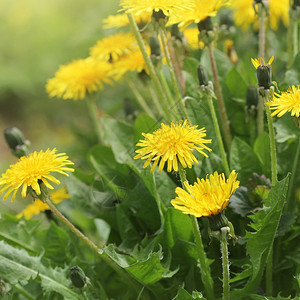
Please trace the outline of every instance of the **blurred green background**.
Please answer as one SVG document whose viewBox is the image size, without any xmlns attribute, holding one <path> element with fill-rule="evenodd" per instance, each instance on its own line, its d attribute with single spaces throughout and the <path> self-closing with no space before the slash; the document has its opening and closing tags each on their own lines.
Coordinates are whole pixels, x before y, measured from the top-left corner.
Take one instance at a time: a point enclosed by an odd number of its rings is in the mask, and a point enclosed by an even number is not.
<svg viewBox="0 0 300 300">
<path fill-rule="evenodd" d="M 48 97 L 45 91 L 45 86 L 47 79 L 52 78 L 59 65 L 68 63 L 75 59 L 88 57 L 90 49 L 98 39 L 112 32 L 104 32 L 102 28 L 102 19 L 109 15 L 117 13 L 119 1 L 115 0 L 108 1 L 94 0 L 77 1 L 67 0 L 46 0 L 42 1 L 26 0 L 0 0 L 0 34 L 1 38 L 0 49 L 0 173 L 4 172 L 8 166 L 16 160 L 10 153 L 3 136 L 3 130 L 14 125 L 22 130 L 26 138 L 31 141 L 31 151 L 57 147 L 58 152 L 66 152 L 72 156 L 72 151 L 76 152 L 81 143 L 84 147 L 90 128 L 88 113 L 85 102 L 81 101 L 64 100 Z M 118 110 L 121 101 L 117 99 L 113 101 L 104 101 L 104 109 L 108 114 Z M 100 98 L 114 98 L 113 89 L 101 92 Z M 9 200 L 0 204 L 1 211 L 9 209 L 15 210 Z M 98 98 L 98 104 L 102 104 Z"/>
</svg>

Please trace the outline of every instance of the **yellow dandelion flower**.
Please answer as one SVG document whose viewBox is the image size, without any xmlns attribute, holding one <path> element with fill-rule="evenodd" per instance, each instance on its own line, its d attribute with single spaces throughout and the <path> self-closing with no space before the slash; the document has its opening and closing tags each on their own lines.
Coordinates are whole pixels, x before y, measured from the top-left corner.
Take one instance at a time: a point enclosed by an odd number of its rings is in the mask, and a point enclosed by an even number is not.
<svg viewBox="0 0 300 300">
<path fill-rule="evenodd" d="M 50 193 L 50 196 L 53 203 L 58 204 L 64 200 L 66 199 L 70 199 L 70 196 L 67 191 L 66 187 L 64 187 Z"/>
<path fill-rule="evenodd" d="M 185 190 L 179 187 L 177 187 L 175 191 L 178 196 L 170 202 L 177 209 L 181 211 L 185 214 L 189 214 L 197 217 L 217 215 L 221 213 L 227 206 L 231 196 L 239 186 L 239 181 L 237 181 L 237 173 L 233 170 L 226 181 L 223 173 L 219 175 L 218 172 L 215 172 L 204 179 L 197 178 L 197 182 L 190 186 L 187 182 L 184 182 Z"/>
<path fill-rule="evenodd" d="M 48 205 L 39 199 L 35 199 L 34 201 L 25 207 L 22 211 L 22 212 L 17 215 L 17 218 L 21 218 L 23 215 L 26 220 L 30 219 L 34 216 L 40 214 L 40 213 L 50 209 Z M 66 199 L 69 199 L 70 197 L 65 187 L 62 188 L 57 190 L 49 194 L 53 203 L 57 204 L 61 202 Z"/>
<path fill-rule="evenodd" d="M 116 60 L 122 55 L 134 50 L 138 47 L 135 38 L 132 33 L 117 33 L 119 34 L 112 35 L 104 38 L 98 41 L 94 46 L 90 48 L 90 56 L 96 59 L 104 60 L 112 62 Z"/>
<path fill-rule="evenodd" d="M 193 9 L 189 10 L 180 11 L 177 15 L 172 15 L 169 21 L 168 25 L 171 24 L 179 23 L 179 27 L 185 27 L 192 23 L 198 23 L 202 21 L 208 17 L 212 17 L 216 15 L 219 9 L 224 6 L 229 4 L 230 0 L 195 0 L 191 1 L 193 4 Z"/>
<path fill-rule="evenodd" d="M 121 0 L 120 4 L 127 13 L 133 13 L 134 17 L 145 13 L 152 13 L 153 11 L 157 12 L 160 10 L 167 16 L 178 13 L 180 11 L 186 10 L 191 8 L 192 1 L 178 0 L 151 0 L 153 1 L 145 0 Z"/>
<path fill-rule="evenodd" d="M 39 214 L 44 211 L 49 210 L 49 206 L 45 203 L 43 202 L 39 199 L 35 199 L 32 203 L 26 206 L 25 209 L 21 210 L 23 211 L 17 215 L 17 218 L 21 218 L 23 215 L 26 220 L 32 219 L 31 218 L 34 216 Z"/>
<path fill-rule="evenodd" d="M 135 50 L 137 51 L 133 51 L 122 56 L 114 63 L 113 64 L 114 73 L 114 77 L 117 81 L 118 80 L 128 72 L 135 71 L 140 72 L 144 70 L 146 70 L 146 72 L 148 72 L 146 66 L 143 56 L 139 49 Z M 150 49 L 151 48 L 147 47 L 147 52 L 149 56 L 150 53 Z"/>
<path fill-rule="evenodd" d="M 198 162 L 192 151 L 196 150 L 203 155 L 207 157 L 207 155 L 203 150 L 212 151 L 204 144 L 211 143 L 211 139 L 204 139 L 206 132 L 205 128 L 197 129 L 198 126 L 192 126 L 186 120 L 183 122 L 179 122 L 175 124 L 172 122 L 170 126 L 162 123 L 159 129 L 152 133 L 142 134 L 145 139 L 136 144 L 142 148 L 136 150 L 137 155 L 133 159 L 147 159 L 143 167 L 145 168 L 153 161 L 151 171 L 153 173 L 159 162 L 159 172 L 162 172 L 165 164 L 167 161 L 167 171 L 170 172 L 173 170 L 178 172 L 178 160 L 184 168 L 188 167 L 191 168 L 194 161 L 197 165 Z"/>
<path fill-rule="evenodd" d="M 265 104 L 270 107 L 270 109 L 274 110 L 276 111 L 272 112 L 271 116 L 275 116 L 276 115 L 279 117 L 283 116 L 286 112 L 291 112 L 291 116 L 294 116 L 298 118 L 300 117 L 300 85 L 297 85 L 297 87 L 293 85 L 286 91 L 288 92 L 282 92 L 281 94 L 273 93 L 277 96 L 270 101 Z"/>
<path fill-rule="evenodd" d="M 49 182 L 50 181 L 60 185 L 60 181 L 50 174 L 52 172 L 56 172 L 68 176 L 68 175 L 65 171 L 73 172 L 74 168 L 67 167 L 67 165 L 73 165 L 73 162 L 70 161 L 65 153 L 56 154 L 57 150 L 55 148 L 52 150 L 48 149 L 44 152 L 42 151 L 38 152 L 36 151 L 26 156 L 21 157 L 17 163 L 13 165 L 4 173 L 2 175 L 0 179 L 0 187 L 2 186 L 0 194 L 6 192 L 2 200 L 6 200 L 13 191 L 12 202 L 14 199 L 18 190 L 22 187 L 21 195 L 25 199 L 28 187 L 31 187 L 37 195 L 41 194 L 39 182 L 43 182 L 48 189 L 53 189 Z"/>
<path fill-rule="evenodd" d="M 258 17 L 255 13 L 253 6 L 253 0 L 242 0 L 244 1 L 236 0 L 231 0 L 231 6 L 234 11 L 234 19 L 236 24 L 246 30 L 248 29 L 250 24 L 257 22 Z M 270 21 L 270 25 L 272 29 L 277 30 L 279 21 L 282 20 L 285 26 L 287 26 L 289 21 L 289 0 L 269 0 L 269 15 L 268 17 Z"/>
<path fill-rule="evenodd" d="M 124 14 L 111 15 L 104 19 L 103 22 L 103 28 L 107 29 L 112 28 L 119 28 L 123 27 L 130 26 L 130 23 L 126 14 L 122 13 Z M 142 27 L 151 21 L 151 18 L 152 12 L 150 13 L 144 13 L 138 16 L 135 16 L 134 18 L 136 22 L 139 27 Z"/>
<path fill-rule="evenodd" d="M 272 56 L 269 60 L 267 64 L 265 62 L 263 58 L 253 59 L 252 57 L 251 59 L 253 66 L 257 69 L 259 67 L 263 67 L 270 66 L 274 60 L 274 56 Z"/>
<path fill-rule="evenodd" d="M 200 42 L 198 37 L 199 33 L 199 30 L 196 28 L 187 28 L 189 29 L 185 29 L 183 32 L 184 35 L 187 40 L 188 45 L 193 49 L 197 50 L 199 49 L 203 49 L 205 45 L 201 40 Z"/>
<path fill-rule="evenodd" d="M 100 89 L 103 89 L 103 82 L 111 84 L 111 66 L 109 63 L 102 61 L 98 61 L 91 58 L 87 58 L 83 59 L 76 60 L 66 65 L 62 65 L 56 73 L 54 78 L 49 79 L 46 85 L 46 90 L 50 97 L 57 97 L 65 99 L 74 99 L 72 100 L 84 99 L 87 93 L 91 93 L 95 92 Z"/>
</svg>

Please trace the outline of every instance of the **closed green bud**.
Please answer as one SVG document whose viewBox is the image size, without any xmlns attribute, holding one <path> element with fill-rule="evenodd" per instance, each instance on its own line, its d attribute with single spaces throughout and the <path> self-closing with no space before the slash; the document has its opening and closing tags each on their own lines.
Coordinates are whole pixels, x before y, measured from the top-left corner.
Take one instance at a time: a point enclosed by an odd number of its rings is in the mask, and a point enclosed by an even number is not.
<svg viewBox="0 0 300 300">
<path fill-rule="evenodd" d="M 80 267 L 76 266 L 75 266 L 70 269 L 70 278 L 72 282 L 73 285 L 78 288 L 83 288 L 87 281 L 87 279 L 84 272 Z"/>
<path fill-rule="evenodd" d="M 199 83 L 200 86 L 208 86 L 208 80 L 206 71 L 202 65 L 201 64 L 197 67 L 197 71 Z"/>
<path fill-rule="evenodd" d="M 228 220 L 223 210 L 222 212 L 216 215 L 212 215 L 208 217 L 209 223 L 210 223 L 210 227 L 212 231 L 218 231 L 223 227 L 227 227 L 228 225 Z"/>
<path fill-rule="evenodd" d="M 29 142 L 25 140 L 23 133 L 17 128 L 15 127 L 9 127 L 11 128 L 7 128 L 4 132 L 4 136 L 7 143 L 11 151 L 15 156 L 19 158 L 28 154 L 28 148 Z"/>
<path fill-rule="evenodd" d="M 264 65 L 259 65 L 257 68 L 257 75 L 258 83 L 259 87 L 263 87 L 265 89 L 270 89 L 270 88 L 272 84 L 272 73 L 271 66 L 268 64 Z"/>
</svg>

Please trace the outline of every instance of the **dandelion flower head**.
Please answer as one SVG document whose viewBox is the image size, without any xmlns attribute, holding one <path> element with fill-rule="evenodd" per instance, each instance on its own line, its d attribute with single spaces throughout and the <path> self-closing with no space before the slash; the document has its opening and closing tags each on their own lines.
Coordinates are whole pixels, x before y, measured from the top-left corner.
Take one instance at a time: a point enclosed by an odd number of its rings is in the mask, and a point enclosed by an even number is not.
<svg viewBox="0 0 300 300">
<path fill-rule="evenodd" d="M 172 15 L 170 19 L 168 24 L 172 24 L 179 23 L 179 27 L 185 27 L 192 23 L 198 23 L 202 21 L 208 17 L 212 17 L 215 16 L 220 8 L 230 3 L 230 0 L 194 0 L 190 2 L 193 3 L 193 7 L 191 10 L 187 10 L 181 11 L 177 14 L 176 15 Z"/>
<path fill-rule="evenodd" d="M 165 16 L 170 16 L 168 15 L 176 14 L 180 11 L 185 11 L 183 10 L 191 9 L 191 5 L 193 1 L 177 0 L 151 0 L 153 1 L 145 0 L 121 0 L 120 5 L 122 6 L 126 13 L 131 13 L 136 16 L 146 13 L 152 13 L 153 11 L 157 12 L 161 10 Z"/>
<path fill-rule="evenodd" d="M 155 168 L 159 165 L 158 169 L 161 173 L 165 165 L 167 162 L 167 171 L 170 172 L 173 170 L 178 172 L 178 161 L 184 168 L 188 167 L 191 168 L 194 161 L 197 165 L 199 163 L 193 153 L 193 149 L 207 157 L 207 155 L 203 150 L 212 151 L 204 144 L 211 143 L 211 139 L 204 139 L 206 132 L 205 128 L 197 129 L 198 126 L 192 126 L 186 120 L 183 122 L 174 123 L 172 122 L 170 126 L 162 123 L 159 129 L 152 133 L 143 134 L 145 140 L 140 140 L 137 146 L 142 147 L 136 151 L 137 155 L 133 159 L 147 159 L 143 167 L 145 168 L 152 162 L 151 172 L 154 172 Z"/>
<path fill-rule="evenodd" d="M 25 199 L 29 187 L 39 196 L 41 193 L 39 182 L 43 182 L 48 189 L 53 189 L 52 185 L 48 181 L 58 184 L 61 182 L 50 173 L 56 172 L 68 176 L 67 171 L 72 172 L 75 170 L 67 166 L 73 164 L 65 153 L 56 154 L 57 150 L 54 148 L 53 150 L 47 149 L 46 151 L 34 152 L 26 156 L 21 157 L 18 162 L 10 167 L 0 178 L 0 188 L 1 186 L 0 194 L 6 192 L 3 198 L 5 201 L 13 191 L 12 201 L 15 199 L 17 191 L 22 187 L 21 195 Z"/>
<path fill-rule="evenodd" d="M 253 6 L 253 0 L 232 0 L 231 6 L 234 11 L 234 19 L 237 25 L 241 27 L 245 30 L 249 29 L 249 25 L 257 21 L 258 17 L 255 13 Z M 286 27 L 289 21 L 289 0 L 269 0 L 269 15 L 268 17 L 270 21 L 270 25 L 272 29 L 277 30 L 279 22 L 281 19 Z"/>
<path fill-rule="evenodd" d="M 199 30 L 196 28 L 188 28 L 183 31 L 184 36 L 186 39 L 188 44 L 191 48 L 195 50 L 202 49 L 203 49 L 205 45 L 204 44 L 201 40 L 200 42 L 198 37 L 199 33 Z"/>
<path fill-rule="evenodd" d="M 209 216 L 216 215 L 222 212 L 227 206 L 231 196 L 239 186 L 239 181 L 237 181 L 237 173 L 233 170 L 226 181 L 223 173 L 219 175 L 217 171 L 203 179 L 197 178 L 197 182 L 190 186 L 188 182 L 184 182 L 185 190 L 179 187 L 175 190 L 177 197 L 171 201 L 172 205 L 183 213 L 192 215 L 196 217 Z"/>
<path fill-rule="evenodd" d="M 74 99 L 72 100 L 84 99 L 87 93 L 91 94 L 92 93 L 98 91 L 99 89 L 103 89 L 103 82 L 111 84 L 111 65 L 104 61 L 98 61 L 89 57 L 90 58 L 76 60 L 66 65 L 62 65 L 56 73 L 54 78 L 49 79 L 46 85 L 46 90 L 50 97 L 55 97 L 66 99 Z"/>
<path fill-rule="evenodd" d="M 94 46 L 90 48 L 90 56 L 94 58 L 107 61 L 112 62 L 116 61 L 119 57 L 133 50 L 137 49 L 137 45 L 136 40 L 132 33 L 119 33 L 106 37 L 98 41 Z"/>
<path fill-rule="evenodd" d="M 130 23 L 126 14 L 122 13 L 121 14 L 111 15 L 104 19 L 103 22 L 103 28 L 107 29 L 112 28 L 118 28 L 130 26 Z M 134 18 L 136 22 L 139 27 L 142 27 L 151 21 L 151 18 L 152 12 L 150 13 L 144 13 L 134 17 Z"/>
<path fill-rule="evenodd" d="M 253 59 L 251 58 L 252 63 L 255 68 L 257 69 L 259 67 L 269 67 L 272 63 L 274 60 L 274 56 L 272 56 L 269 60 L 267 64 L 265 62 L 263 58 Z"/>
<path fill-rule="evenodd" d="M 276 97 L 274 97 L 271 101 L 266 103 L 266 105 L 270 107 L 271 110 L 275 110 L 272 112 L 271 116 L 275 116 L 276 115 L 279 117 L 283 116 L 286 112 L 290 112 L 292 117 L 293 116 L 294 116 L 298 118 L 300 117 L 300 85 L 295 86 L 293 85 L 286 91 L 288 92 L 283 92 L 280 94 L 274 93 Z"/>
<path fill-rule="evenodd" d="M 25 207 L 22 211 L 22 212 L 17 215 L 17 218 L 21 218 L 23 215 L 26 220 L 30 219 L 34 216 L 40 214 L 40 213 L 50 209 L 48 205 L 44 202 L 39 199 L 35 199 L 34 201 Z M 57 204 L 61 202 L 66 199 L 70 198 L 70 196 L 67 192 L 67 191 L 65 187 L 62 188 L 57 190 L 50 193 L 50 196 L 53 203 Z"/>
</svg>

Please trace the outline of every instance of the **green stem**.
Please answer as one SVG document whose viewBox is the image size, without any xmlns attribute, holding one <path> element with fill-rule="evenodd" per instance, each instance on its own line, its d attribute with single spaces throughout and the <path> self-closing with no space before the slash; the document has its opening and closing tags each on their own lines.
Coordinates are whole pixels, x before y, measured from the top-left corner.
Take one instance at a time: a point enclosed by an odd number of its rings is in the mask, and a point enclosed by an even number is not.
<svg viewBox="0 0 300 300">
<path fill-rule="evenodd" d="M 288 30 L 288 36 L 287 34 L 288 40 L 288 68 L 290 68 L 292 64 L 294 59 L 298 52 L 298 21 L 293 8 L 292 7 L 292 3 L 290 3 L 290 14 Z"/>
<path fill-rule="evenodd" d="M 222 259 L 223 279 L 223 300 L 229 300 L 230 298 L 230 289 L 229 280 L 230 276 L 229 269 L 228 247 L 227 246 L 227 231 L 223 231 L 221 228 L 221 247 Z"/>
<path fill-rule="evenodd" d="M 163 108 L 169 122 L 171 122 L 172 118 L 168 108 L 166 96 L 165 95 L 158 77 L 156 73 L 152 62 L 148 54 L 147 53 L 146 47 L 143 41 L 142 37 L 140 33 L 137 25 L 134 18 L 131 13 L 127 14 L 129 20 L 132 31 L 136 39 L 148 70 L 151 78 L 152 79 L 158 96 L 161 101 Z"/>
<path fill-rule="evenodd" d="M 221 119 L 222 123 L 222 127 L 224 132 L 225 140 L 227 147 L 227 148 L 229 152 L 231 146 L 232 140 L 230 128 L 225 105 L 223 97 L 220 83 L 218 75 L 217 67 L 213 51 L 213 47 L 210 43 L 208 46 L 209 57 L 215 86 L 217 99 L 218 101 L 218 106 Z"/>
<path fill-rule="evenodd" d="M 139 283 L 134 280 L 130 275 L 111 259 L 103 250 L 99 248 L 81 232 L 66 218 L 60 213 L 49 198 L 48 196 L 44 196 L 43 199 L 48 205 L 53 213 L 81 240 L 88 246 L 106 263 L 121 276 L 126 284 L 127 284 L 138 294 L 139 294 L 142 287 Z M 149 296 L 145 294 L 144 299 L 150 300 Z"/>
<path fill-rule="evenodd" d="M 257 111 L 257 136 L 260 136 L 264 131 L 264 98 L 259 94 L 258 100 Z"/>
<path fill-rule="evenodd" d="M 158 69 L 158 75 L 163 88 L 167 96 L 168 102 L 170 106 L 170 110 L 172 114 L 173 119 L 178 120 L 178 121 L 181 119 L 178 112 L 176 104 L 174 100 L 174 98 L 171 93 L 170 90 L 169 86 L 163 73 L 162 72 L 161 68 L 159 71 Z"/>
<path fill-rule="evenodd" d="M 223 142 L 220 129 L 219 126 L 216 113 L 213 102 L 212 97 L 209 93 L 208 91 L 207 93 L 207 98 L 211 114 L 216 134 L 220 152 L 221 154 L 224 170 L 227 178 L 229 177 L 230 173 L 229 165 L 227 159 Z"/>
<path fill-rule="evenodd" d="M 300 136 L 298 136 L 298 143 L 296 151 L 294 158 L 293 166 L 292 168 L 292 172 L 290 180 L 288 192 L 287 197 L 287 202 L 285 208 L 286 211 L 291 211 L 296 207 L 295 202 L 295 197 L 292 197 L 293 188 L 295 177 L 297 173 L 300 154 Z"/>
<path fill-rule="evenodd" d="M 11 286 L 15 289 L 27 299 L 31 300 L 35 300 L 37 298 L 32 297 L 27 291 L 17 284 L 15 285 L 10 283 Z"/>
<path fill-rule="evenodd" d="M 196 217 L 192 216 L 190 216 L 191 221 L 193 228 L 194 235 L 196 243 L 197 252 L 199 261 L 200 270 L 202 281 L 204 285 L 207 294 L 207 298 L 210 299 L 215 299 L 214 294 L 213 286 L 213 282 L 210 271 L 210 268 L 207 262 L 207 259 L 203 244 L 199 227 Z M 184 187 L 184 182 L 187 181 L 185 171 L 181 165 L 179 165 L 179 174 L 181 181 L 183 189 Z"/>
<path fill-rule="evenodd" d="M 90 95 L 87 98 L 86 96 L 86 101 L 90 115 L 92 123 L 94 127 L 95 132 L 97 135 L 98 143 L 101 144 L 103 143 L 103 131 L 102 131 L 100 126 L 100 122 L 97 111 L 98 110 L 97 107 L 95 98 Z"/>
<path fill-rule="evenodd" d="M 255 112 L 254 110 L 250 110 L 249 115 L 249 123 L 248 121 L 249 127 L 250 143 L 250 144 L 253 148 L 254 142 L 255 144 L 256 134 L 256 127 L 257 125 L 255 117 Z"/>
<path fill-rule="evenodd" d="M 154 119 L 156 120 L 156 119 L 150 108 L 143 97 L 135 86 L 135 84 L 133 84 L 132 80 L 127 77 L 126 76 L 126 81 L 128 85 L 133 93 L 136 99 L 143 110 L 150 116 Z"/>
<path fill-rule="evenodd" d="M 159 32 L 159 33 L 161 37 L 161 41 L 165 57 L 166 57 L 167 64 L 169 68 L 170 75 L 176 99 L 176 103 L 179 103 L 181 109 L 185 119 L 189 120 L 188 114 L 186 109 L 182 100 L 182 96 L 179 88 L 179 84 L 177 80 L 173 64 L 171 58 L 167 43 L 167 37 L 164 29 L 160 27 Z"/>
<path fill-rule="evenodd" d="M 150 93 L 151 97 L 152 100 L 158 114 L 159 118 L 163 117 L 167 119 L 169 119 L 168 118 L 165 113 L 164 109 L 162 107 L 158 97 L 154 88 L 153 87 L 152 82 L 149 82 L 148 85 L 148 89 Z"/>
<path fill-rule="evenodd" d="M 261 5 L 260 4 L 259 11 L 259 50 L 258 57 L 265 58 L 265 43 L 266 39 L 265 24 L 265 10 L 263 6 Z"/>
</svg>

